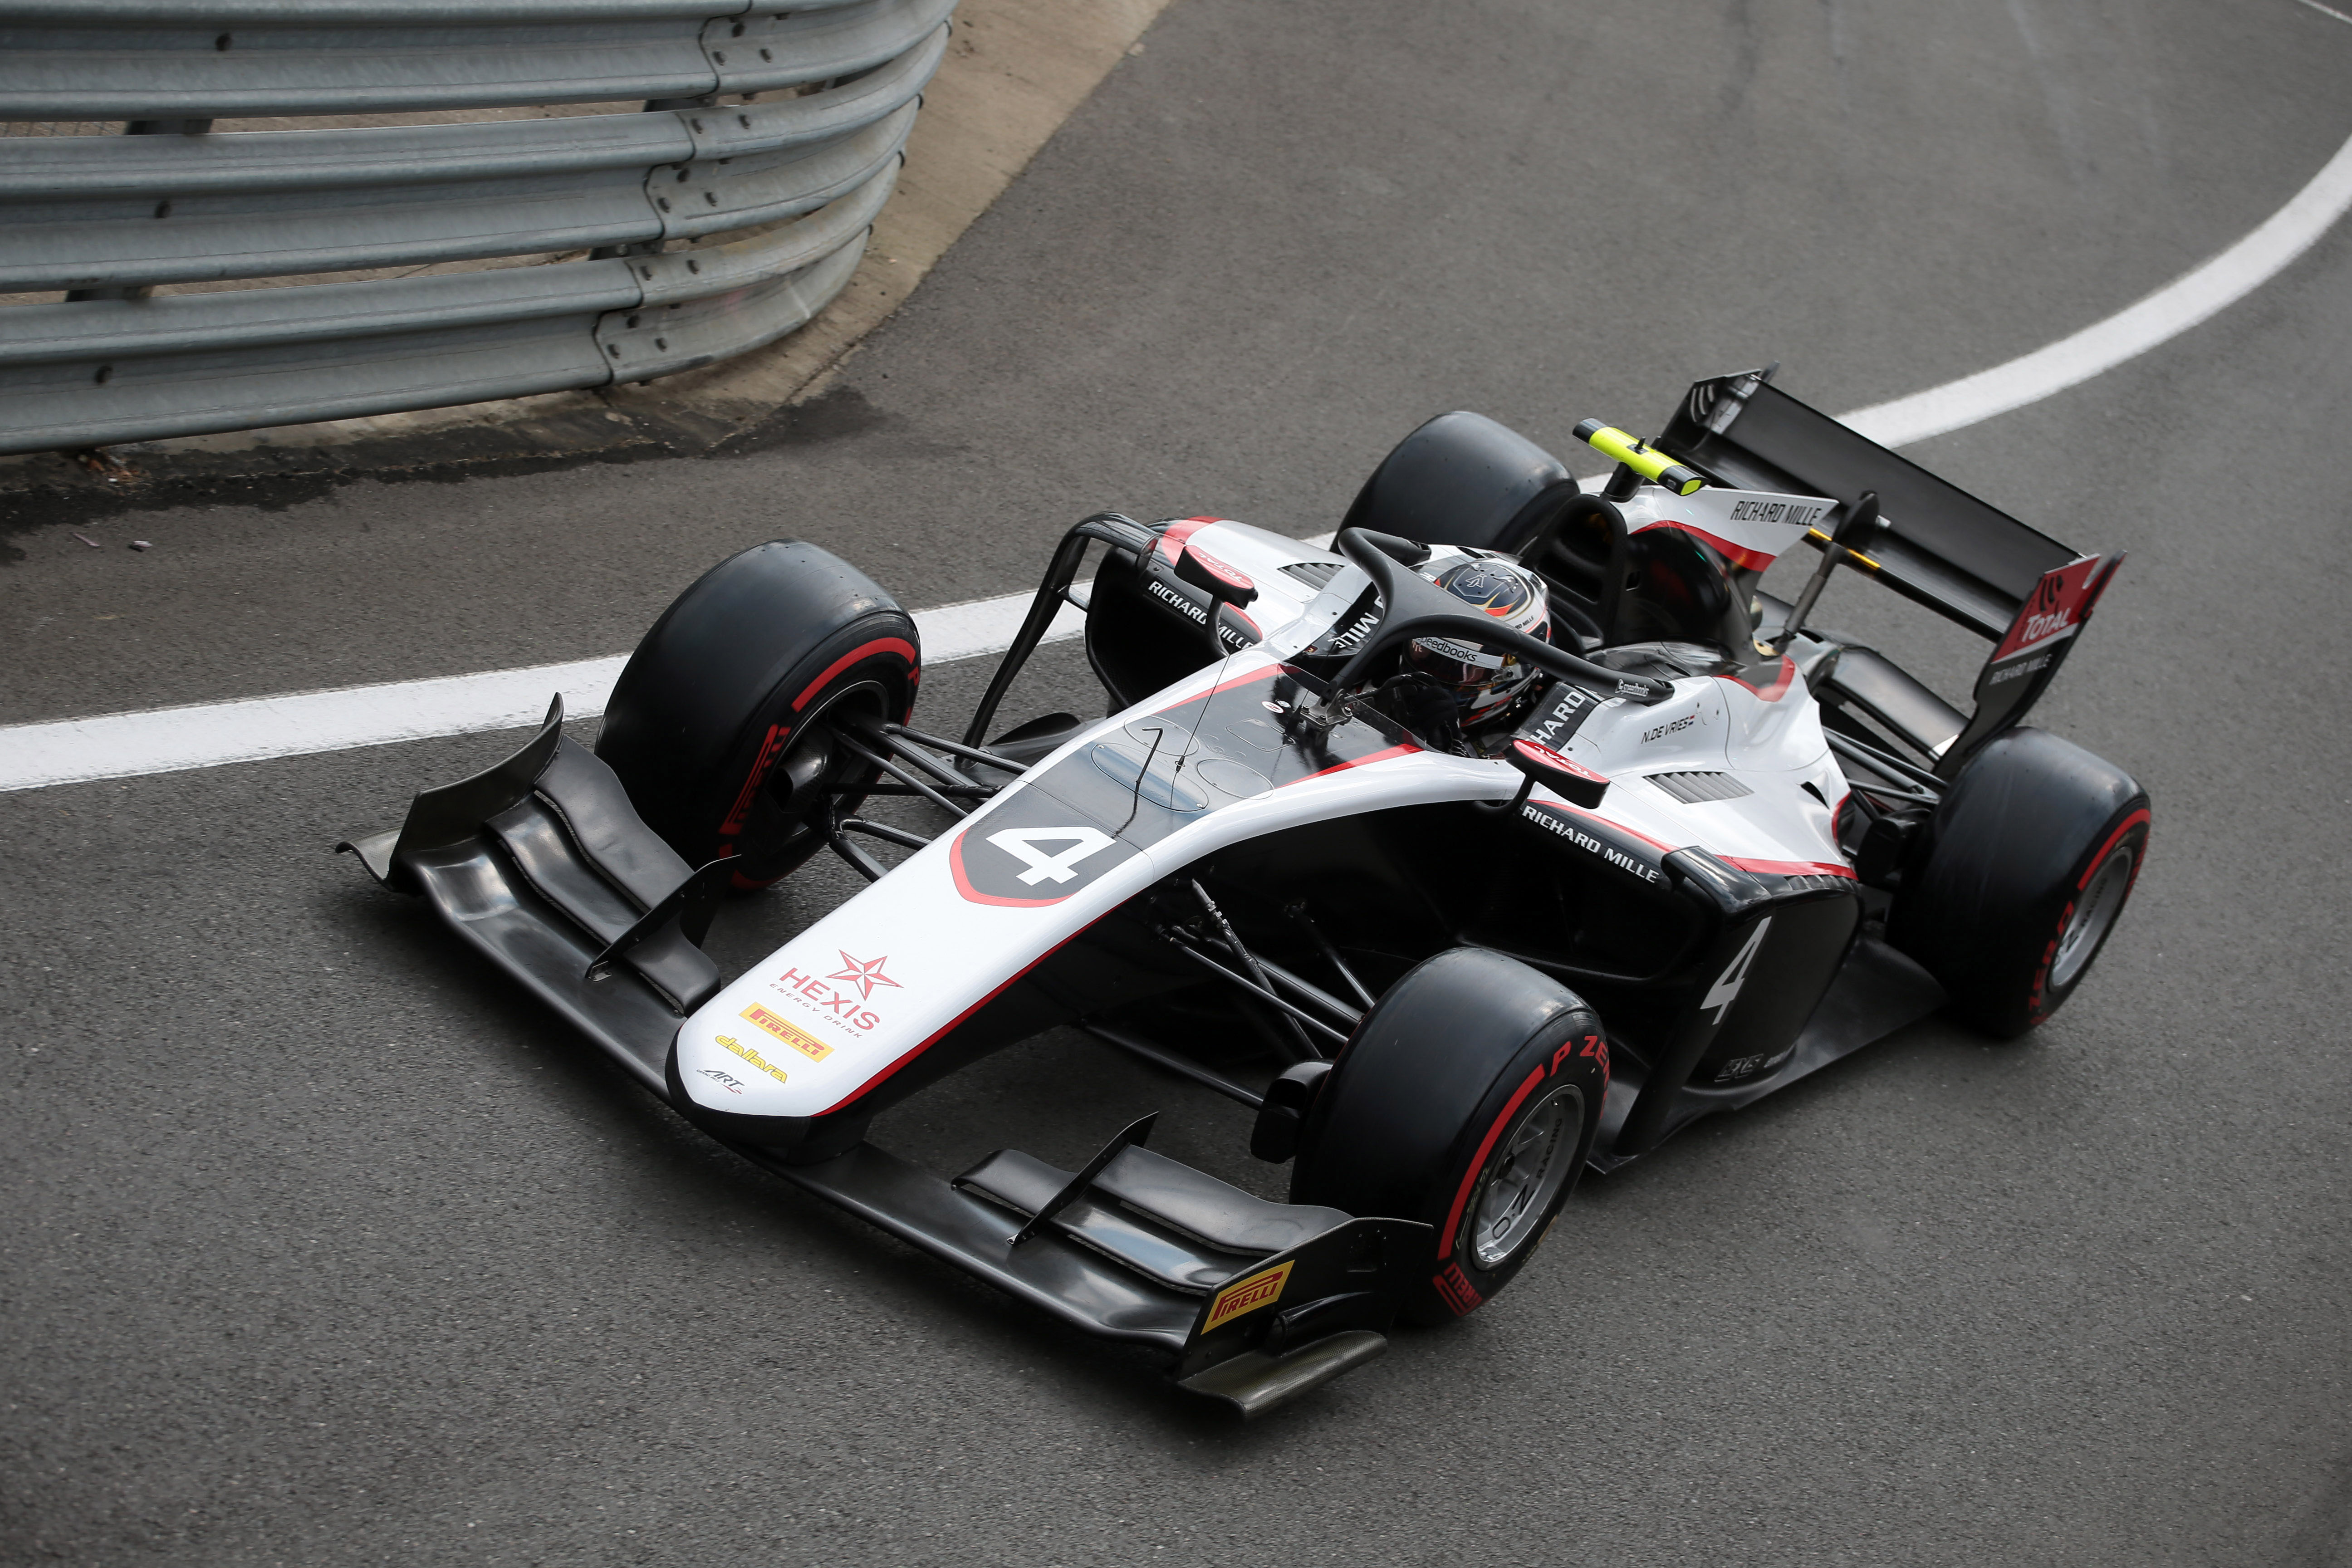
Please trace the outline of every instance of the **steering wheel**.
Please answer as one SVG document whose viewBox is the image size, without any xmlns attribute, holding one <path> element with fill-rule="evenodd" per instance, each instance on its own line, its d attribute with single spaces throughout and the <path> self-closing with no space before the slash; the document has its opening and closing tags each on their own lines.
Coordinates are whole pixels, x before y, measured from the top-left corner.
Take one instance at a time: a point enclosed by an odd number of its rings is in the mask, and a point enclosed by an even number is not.
<svg viewBox="0 0 2352 1568">
<path fill-rule="evenodd" d="M 1464 603 L 1411 569 L 1428 557 L 1427 548 L 1404 538 L 1349 527 L 1338 532 L 1335 547 L 1370 578 L 1386 605 L 1381 619 L 1334 679 L 1334 691 L 1343 691 L 1361 683 L 1379 654 L 1418 637 L 1441 637 L 1511 652 L 1556 676 L 1572 677 L 1644 705 L 1670 700 L 1675 691 L 1670 682 L 1612 669 L 1467 609 Z"/>
</svg>

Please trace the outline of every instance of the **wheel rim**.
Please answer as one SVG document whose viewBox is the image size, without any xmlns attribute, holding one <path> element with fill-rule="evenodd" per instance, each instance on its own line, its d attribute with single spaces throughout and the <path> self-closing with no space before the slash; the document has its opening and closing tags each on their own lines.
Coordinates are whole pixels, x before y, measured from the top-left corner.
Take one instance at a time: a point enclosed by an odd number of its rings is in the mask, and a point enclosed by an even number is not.
<svg viewBox="0 0 2352 1568">
<path fill-rule="evenodd" d="M 1535 1240 L 1554 1203 L 1571 1173 L 1581 1120 L 1582 1097 L 1574 1085 L 1559 1085 L 1537 1102 L 1509 1131 L 1502 1149 L 1496 1153 L 1476 1193 L 1469 1243 L 1471 1261 L 1483 1271 L 1497 1268 Z"/>
<path fill-rule="evenodd" d="M 2127 846 L 2118 849 L 2103 861 L 2077 901 L 2061 934 L 2052 963 L 2049 985 L 2054 990 L 2070 986 L 2084 969 L 2120 913 L 2130 882 L 2136 858 L 2134 850 Z"/>
<path fill-rule="evenodd" d="M 877 721 L 887 718 L 887 696 L 879 684 L 867 679 L 828 695 L 805 719 L 762 783 L 761 795 L 776 815 L 769 817 L 770 830 L 740 847 L 756 869 L 793 850 L 820 829 L 814 826 L 830 807 L 836 788 L 862 773 L 872 775 L 879 771 L 833 742 L 833 723 L 848 714 Z"/>
</svg>

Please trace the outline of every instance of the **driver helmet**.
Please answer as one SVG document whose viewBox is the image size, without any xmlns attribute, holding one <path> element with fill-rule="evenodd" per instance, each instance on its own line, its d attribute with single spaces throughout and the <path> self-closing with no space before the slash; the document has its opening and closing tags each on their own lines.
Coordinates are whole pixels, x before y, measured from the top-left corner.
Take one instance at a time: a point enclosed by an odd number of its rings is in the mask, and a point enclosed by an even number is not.
<svg viewBox="0 0 2352 1568">
<path fill-rule="evenodd" d="M 1461 724 L 1466 727 L 1500 714 L 1529 688 L 1540 673 L 1533 665 L 1511 653 L 1443 637 L 1422 637 L 1410 642 L 1404 656 L 1405 668 L 1423 673 L 1455 695 Z M 1509 559 L 1448 552 L 1426 561 L 1419 570 L 1427 580 L 1509 628 L 1549 641 L 1548 595 L 1540 577 Z"/>
</svg>

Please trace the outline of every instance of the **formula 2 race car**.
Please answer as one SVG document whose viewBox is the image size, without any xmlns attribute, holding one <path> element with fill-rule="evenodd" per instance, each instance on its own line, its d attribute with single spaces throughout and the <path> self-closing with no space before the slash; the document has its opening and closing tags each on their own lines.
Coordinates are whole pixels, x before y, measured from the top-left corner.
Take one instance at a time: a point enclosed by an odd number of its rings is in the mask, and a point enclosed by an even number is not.
<svg viewBox="0 0 2352 1568">
<path fill-rule="evenodd" d="M 1381 461 L 1327 550 L 1223 519 L 1087 518 L 1059 546 L 1018 636 L 959 740 L 912 728 L 921 658 L 916 624 L 882 588 L 827 552 L 787 540 L 751 547 L 711 569 L 663 614 L 619 677 L 593 752 L 562 735 L 560 699 L 536 739 L 483 774 L 417 795 L 402 827 L 346 844 L 381 881 L 414 894 L 693 1122 L 761 1166 L 1085 1331 L 1160 1352 L 1182 1386 L 1257 1413 L 1379 1354 L 1393 1321 L 1439 1321 L 1474 1310 L 1527 1264 L 1585 1166 L 1604 1170 L 1648 1152 L 1694 1118 L 1742 1106 L 1941 1007 L 1998 1037 L 2046 1019 L 2080 984 L 2128 898 L 2150 834 L 2147 795 L 2118 768 L 2021 721 L 2050 683 L 2115 574 L 1788 397 L 1759 372 L 1697 383 L 1654 445 L 1589 421 L 1577 435 L 1619 463 L 1598 494 L 1524 437 L 1466 412 L 1427 422 Z M 1265 1201 L 1148 1149 L 1145 1115 L 1074 1172 L 1008 1149 L 945 1181 L 865 1141 L 875 1114 L 986 1053 L 1064 1025 L 1249 1106 L 1251 1152 L 1293 1167 L 1287 1204 Z M 1993 643 L 1965 714 L 1873 648 L 1806 622 L 1836 565 L 1861 571 Z M 724 978 L 699 945 L 724 894 L 770 885 L 828 848 L 872 883 L 741 976 Z M 1108 718 L 1049 715 L 990 736 L 1005 692 L 1065 604 L 1078 605 Z M 1761 569 L 1801 540 L 1823 557 L 1793 605 L 1758 592 Z M 934 831 L 860 816 L 861 802 L 895 794 Z M 1200 1047 L 1256 1041 L 1258 1072 Z"/>
</svg>

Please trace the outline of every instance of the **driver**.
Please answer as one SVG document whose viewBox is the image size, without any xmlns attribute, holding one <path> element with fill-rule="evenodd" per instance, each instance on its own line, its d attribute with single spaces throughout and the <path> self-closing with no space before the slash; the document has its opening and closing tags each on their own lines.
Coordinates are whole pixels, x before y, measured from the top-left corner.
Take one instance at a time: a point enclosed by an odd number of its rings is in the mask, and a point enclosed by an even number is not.
<svg viewBox="0 0 2352 1568">
<path fill-rule="evenodd" d="M 1412 641 L 1403 655 L 1403 668 L 1428 677 L 1453 695 L 1459 726 L 1467 731 L 1505 714 L 1519 698 L 1528 692 L 1540 671 L 1514 654 L 1442 637 L 1423 637 Z M 1544 584 L 1536 574 L 1503 557 L 1466 557 L 1434 555 L 1419 569 L 1423 576 L 1503 626 L 1541 639 L 1549 639 L 1548 599 Z"/>
</svg>

